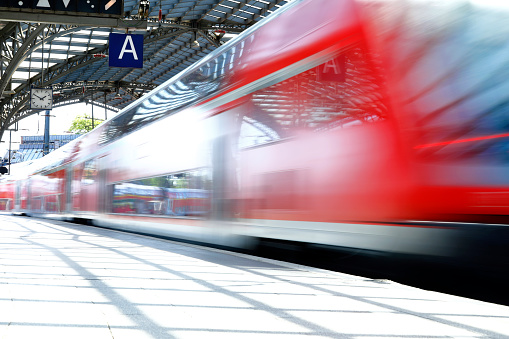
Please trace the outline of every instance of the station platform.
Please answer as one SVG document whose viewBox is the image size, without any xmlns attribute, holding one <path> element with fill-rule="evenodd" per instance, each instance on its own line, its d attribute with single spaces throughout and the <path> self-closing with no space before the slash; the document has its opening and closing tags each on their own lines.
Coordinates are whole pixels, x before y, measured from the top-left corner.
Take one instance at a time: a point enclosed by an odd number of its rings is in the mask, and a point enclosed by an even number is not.
<svg viewBox="0 0 509 339">
<path fill-rule="evenodd" d="M 509 307 L 472 300 L 414 288 L 383 280 L 375 280 L 219 250 L 58 221 L 0 215 L 0 338 L 94 338 L 222 338 L 496 338 L 509 337 Z"/>
</svg>

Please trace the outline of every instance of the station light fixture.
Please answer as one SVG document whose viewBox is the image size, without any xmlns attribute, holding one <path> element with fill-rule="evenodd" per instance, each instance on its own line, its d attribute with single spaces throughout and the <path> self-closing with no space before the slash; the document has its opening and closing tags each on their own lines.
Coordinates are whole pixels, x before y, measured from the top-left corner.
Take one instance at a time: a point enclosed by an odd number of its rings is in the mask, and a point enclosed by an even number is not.
<svg viewBox="0 0 509 339">
<path fill-rule="evenodd" d="M 159 7 L 158 20 L 160 23 L 163 19 L 162 10 L 162 0 L 159 3 Z"/>
<path fill-rule="evenodd" d="M 200 46 L 197 35 L 197 32 L 194 32 L 193 35 L 193 40 L 192 47 L 199 48 Z"/>
<path fill-rule="evenodd" d="M 141 19 L 146 18 L 144 19 L 148 18 L 150 10 L 150 1 L 148 0 L 141 0 L 139 5 L 138 14 L 139 18 Z"/>
<path fill-rule="evenodd" d="M 221 29 L 216 29 L 214 32 L 214 34 L 219 41 L 226 33 L 226 31 Z"/>
</svg>

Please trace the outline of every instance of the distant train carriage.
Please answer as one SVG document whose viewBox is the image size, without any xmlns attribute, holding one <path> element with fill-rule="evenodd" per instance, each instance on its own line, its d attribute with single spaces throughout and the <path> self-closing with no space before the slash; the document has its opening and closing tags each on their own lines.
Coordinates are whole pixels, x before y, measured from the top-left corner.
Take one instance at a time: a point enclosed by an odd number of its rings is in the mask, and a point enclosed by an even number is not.
<svg viewBox="0 0 509 339">
<path fill-rule="evenodd" d="M 176 216 L 206 216 L 210 211 L 210 194 L 208 190 L 192 189 L 176 189 L 166 188 L 165 190 L 166 202 L 166 214 Z"/>
<path fill-rule="evenodd" d="M 5 178 L 0 178 L 0 211 L 9 211 L 11 210 L 13 206 L 14 194 L 14 181 L 4 177 Z"/>
<path fill-rule="evenodd" d="M 150 214 L 162 214 L 162 208 L 164 196 L 163 189 L 150 186 L 128 183 L 114 185 L 113 197 L 112 212 L 115 213 Z"/>
</svg>

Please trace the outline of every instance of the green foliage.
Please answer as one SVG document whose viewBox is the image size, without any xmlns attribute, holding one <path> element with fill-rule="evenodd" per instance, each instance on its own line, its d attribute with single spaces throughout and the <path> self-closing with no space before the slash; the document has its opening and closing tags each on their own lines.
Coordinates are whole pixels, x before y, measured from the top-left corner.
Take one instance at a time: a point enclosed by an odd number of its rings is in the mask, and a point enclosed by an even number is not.
<svg viewBox="0 0 509 339">
<path fill-rule="evenodd" d="M 165 176 L 161 176 L 163 177 L 155 177 L 151 178 L 143 179 L 139 181 L 139 184 L 147 186 L 157 187 L 161 188 L 165 187 L 169 187 L 168 186 L 167 180 Z"/>
<path fill-rule="evenodd" d="M 84 115 L 79 115 L 73 120 L 71 125 L 69 129 L 69 131 L 74 133 L 75 134 L 84 134 L 92 130 L 92 120 L 90 116 L 86 114 L 82 114 Z M 94 119 L 94 127 L 96 127 L 101 123 L 104 121 L 100 119 Z"/>
</svg>

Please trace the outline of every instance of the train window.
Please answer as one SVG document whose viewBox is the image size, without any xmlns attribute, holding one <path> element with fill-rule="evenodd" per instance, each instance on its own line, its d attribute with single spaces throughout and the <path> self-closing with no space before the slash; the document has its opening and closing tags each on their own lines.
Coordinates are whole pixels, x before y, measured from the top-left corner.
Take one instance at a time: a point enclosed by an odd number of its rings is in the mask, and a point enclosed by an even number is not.
<svg viewBox="0 0 509 339">
<path fill-rule="evenodd" d="M 37 197 L 33 197 L 31 203 L 31 210 L 36 211 L 43 211 L 43 197 L 39 196 L 35 196 Z"/>
<path fill-rule="evenodd" d="M 198 68 L 182 79 L 167 86 L 121 115 L 108 123 L 103 131 L 99 142 L 102 144 L 112 141 L 121 136 L 138 129 L 151 122 L 173 113 L 178 110 L 204 98 L 217 91 L 220 83 L 217 78 L 209 77 L 205 76 L 202 69 Z"/>
<path fill-rule="evenodd" d="M 2 211 L 6 211 L 10 210 L 10 199 L 4 198 L 0 198 L 0 210 Z"/>
<path fill-rule="evenodd" d="M 44 211 L 51 212 L 59 212 L 60 210 L 60 196 L 58 195 L 50 195 L 44 197 Z"/>
<path fill-rule="evenodd" d="M 211 60 L 207 60 L 202 64 L 188 72 L 189 73 L 180 79 L 169 84 L 133 107 L 129 110 L 123 113 L 106 124 L 100 137 L 99 143 L 102 144 L 110 142 L 145 125 L 163 117 L 170 115 L 183 108 L 200 101 L 216 93 L 220 88 L 228 85 L 224 79 L 227 73 L 232 72 L 232 67 L 242 53 L 244 42 L 240 41 Z"/>
<path fill-rule="evenodd" d="M 81 183 L 86 185 L 91 184 L 93 184 L 97 175 L 97 163 L 96 159 L 92 159 L 85 162 L 84 165 L 81 179 Z"/>
<path fill-rule="evenodd" d="M 112 213 L 119 213 L 148 215 L 171 216 L 204 217 L 210 212 L 211 184 L 211 170 L 203 169 L 190 171 L 184 172 L 114 184 L 113 190 Z"/>
<path fill-rule="evenodd" d="M 509 12 L 488 6 L 483 7 L 480 2 L 475 6 L 467 6 L 462 2 L 451 2 L 444 6 L 433 7 L 433 11 L 425 10 L 416 2 L 407 8 L 406 20 L 387 21 L 387 27 L 393 29 L 378 30 L 385 42 L 384 48 L 392 60 L 388 63 L 395 66 L 387 73 L 394 77 L 398 86 L 398 100 L 406 115 L 399 117 L 415 140 L 413 148 L 420 161 L 445 163 L 456 162 L 496 164 L 509 162 L 509 53 L 508 27 Z"/>
<path fill-rule="evenodd" d="M 355 47 L 329 60 L 324 63 L 283 81 L 254 92 L 240 110 L 242 119 L 239 143 L 240 148 L 256 146 L 294 136 L 302 131 L 321 131 L 344 128 L 385 120 L 387 116 L 387 108 L 385 102 L 384 82 L 379 74 L 377 67 L 364 48 Z"/>
</svg>

